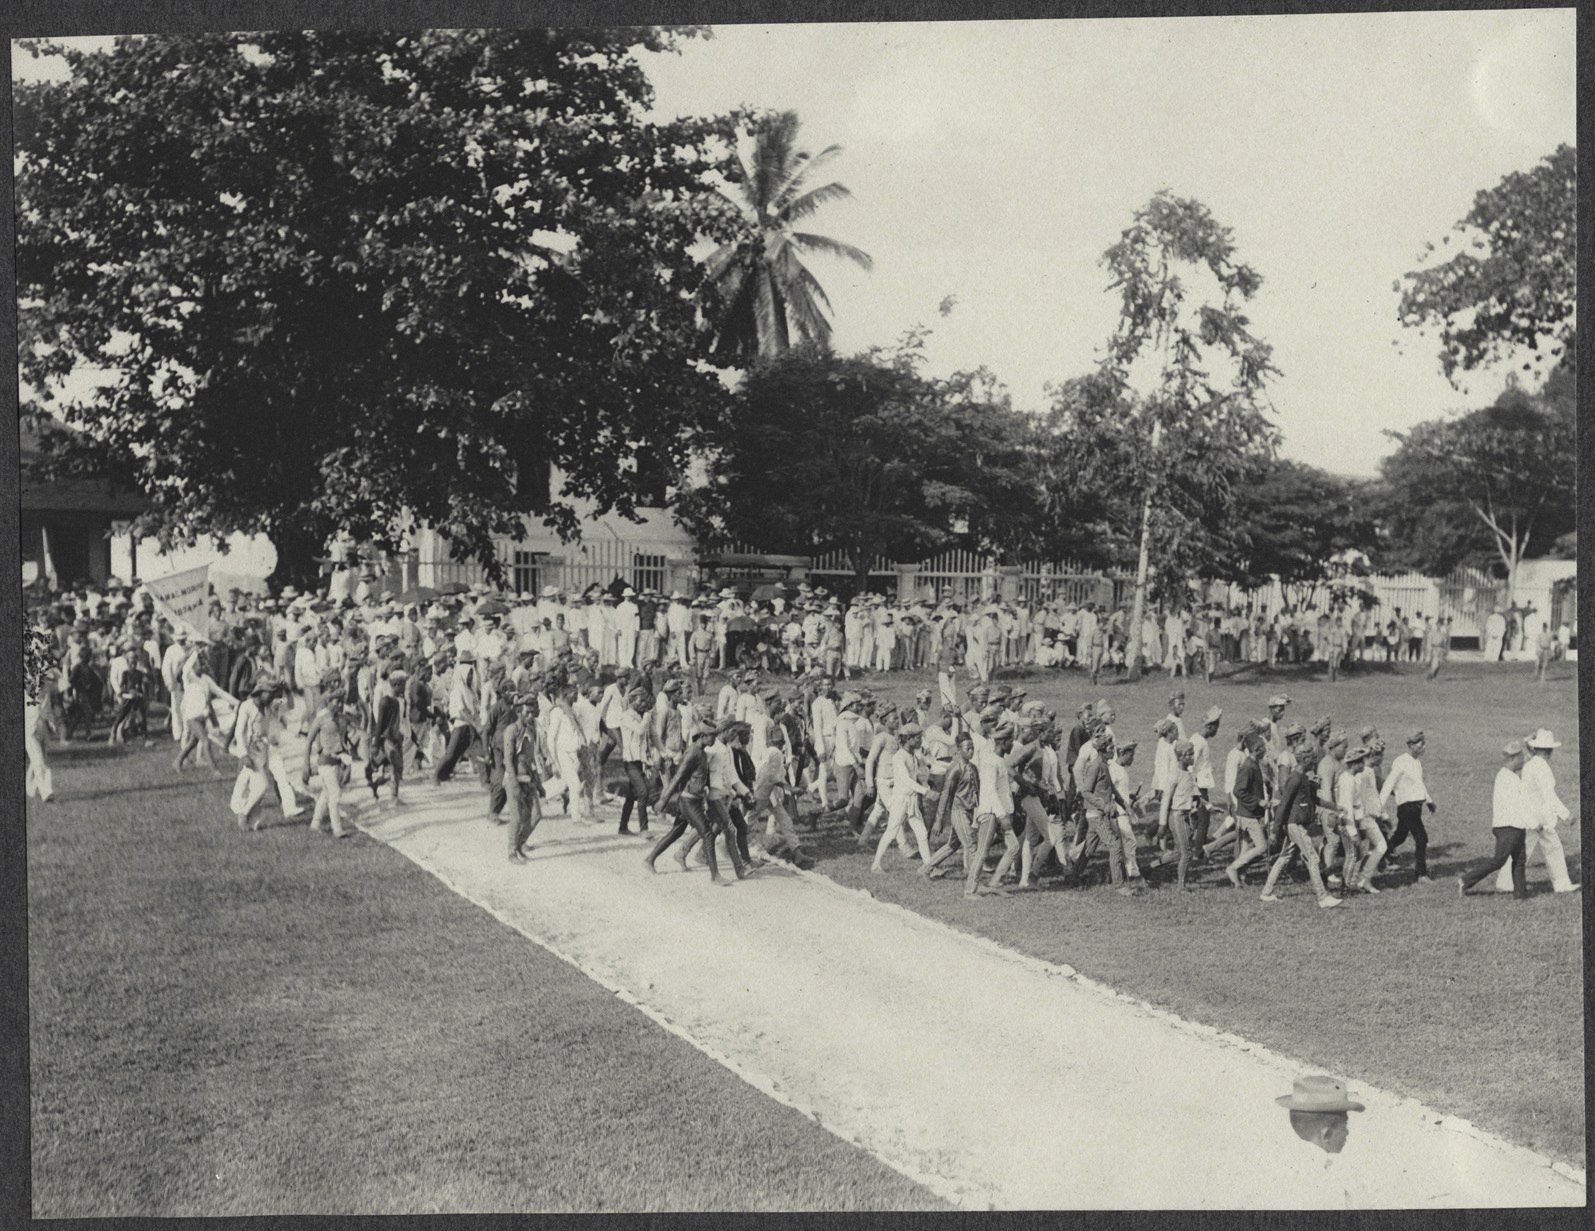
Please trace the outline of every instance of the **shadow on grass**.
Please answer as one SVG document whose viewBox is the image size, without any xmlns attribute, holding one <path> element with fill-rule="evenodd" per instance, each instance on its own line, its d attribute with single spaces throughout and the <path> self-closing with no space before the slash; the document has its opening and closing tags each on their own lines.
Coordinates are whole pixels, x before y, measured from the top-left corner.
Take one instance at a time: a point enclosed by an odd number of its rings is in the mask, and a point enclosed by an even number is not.
<svg viewBox="0 0 1595 1231">
<path fill-rule="evenodd" d="M 126 745 L 109 744 L 102 736 L 94 740 L 74 740 L 49 746 L 47 753 L 53 763 L 76 765 L 117 759 L 131 755 L 136 749 Z"/>
<path fill-rule="evenodd" d="M 121 797 L 126 795 L 169 791 L 179 789 L 190 790 L 198 783 L 217 780 L 189 776 L 160 782 L 80 793 L 73 792 L 63 793 L 57 797 L 64 801 L 89 802 Z"/>
</svg>

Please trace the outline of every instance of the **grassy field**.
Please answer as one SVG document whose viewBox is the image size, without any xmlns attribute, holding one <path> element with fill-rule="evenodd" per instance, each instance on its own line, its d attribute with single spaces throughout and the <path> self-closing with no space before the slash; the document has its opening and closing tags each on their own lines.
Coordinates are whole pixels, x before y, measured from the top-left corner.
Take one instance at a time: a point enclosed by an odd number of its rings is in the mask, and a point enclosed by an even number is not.
<svg viewBox="0 0 1595 1231">
<path fill-rule="evenodd" d="M 28 811 L 34 1213 L 44 1216 L 649 1209 L 936 1208 L 931 1194 L 766 1097 L 363 835 L 340 843 L 283 823 L 241 842 L 225 812 L 230 779 L 172 778 L 166 741 L 145 753 L 75 745 L 56 753 L 59 802 Z M 1530 902 L 1492 895 L 1458 901 L 1449 875 L 1489 851 L 1488 796 L 1503 739 L 1549 724 L 1565 744 L 1554 760 L 1564 799 L 1578 798 L 1577 700 L 1571 667 L 1542 687 L 1523 668 L 1457 663 L 1434 685 L 1409 672 L 1375 669 L 1335 686 L 1298 674 L 1189 684 L 1189 715 L 1224 706 L 1223 751 L 1237 722 L 1281 686 L 1296 699 L 1293 715 L 1378 724 L 1394 748 L 1413 725 L 1429 731 L 1428 774 L 1441 810 L 1431 823 L 1433 884 L 1355 899 L 1338 912 L 1318 912 L 1303 885 L 1272 906 L 1204 874 L 1195 893 L 1152 892 L 1134 900 L 1065 888 L 966 902 L 954 881 L 923 882 L 906 864 L 874 877 L 850 834 L 832 827 L 818 834 L 819 871 L 841 882 L 1045 959 L 1067 963 L 1107 984 L 1357 1080 L 1404 1092 L 1551 1155 L 1583 1165 L 1582 895 L 1550 895 L 1542 868 L 1532 868 Z M 1145 739 L 1169 692 L 1162 677 L 1089 691 L 1074 674 L 1022 680 L 1032 694 L 1069 711 L 1090 695 L 1112 698 L 1119 732 Z M 883 695 L 903 699 L 930 679 L 907 676 L 871 683 Z M 1408 879 L 1410 848 L 1386 886 Z M 1576 864 L 1581 831 L 1563 830 Z"/>
<path fill-rule="evenodd" d="M 284 822 L 246 840 L 233 829 L 226 802 L 231 780 L 171 776 L 169 743 L 145 753 L 74 745 L 56 754 L 58 802 L 28 811 L 33 1213 L 47 1217 L 531 1211 L 944 1208 L 929 1192 L 764 1095 L 386 848 L 359 835 L 341 843 Z"/>
<path fill-rule="evenodd" d="M 1543 865 L 1530 865 L 1528 903 L 1494 894 L 1459 900 L 1453 877 L 1462 867 L 1491 853 L 1490 795 L 1504 740 L 1550 725 L 1564 744 L 1553 760 L 1561 796 L 1578 813 L 1578 727 L 1574 666 L 1563 664 L 1549 684 L 1535 684 L 1528 666 L 1457 662 L 1432 684 L 1414 668 L 1371 667 L 1336 685 L 1301 671 L 1179 683 L 1188 692 L 1187 722 L 1216 703 L 1226 711 L 1216 748 L 1227 754 L 1240 719 L 1266 716 L 1266 697 L 1283 688 L 1305 726 L 1322 713 L 1353 732 L 1370 721 L 1384 733 L 1392 758 L 1415 726 L 1427 730 L 1426 775 L 1439 809 L 1429 823 L 1431 885 L 1411 887 L 1411 843 L 1401 852 L 1401 871 L 1375 882 L 1396 891 L 1352 898 L 1339 911 L 1318 911 L 1307 886 L 1287 883 L 1282 904 L 1262 904 L 1255 888 L 1236 893 L 1215 869 L 1204 872 L 1192 894 L 1155 890 L 1135 899 L 1053 885 L 1033 893 L 965 900 L 956 880 L 924 881 L 894 853 L 885 875 L 874 875 L 846 828 L 828 827 L 817 838 L 818 870 L 842 883 L 1041 958 L 1065 963 L 1122 991 L 1301 1058 L 1334 1073 L 1405 1093 L 1581 1167 L 1584 1157 L 1583 990 L 1581 956 L 1582 894 L 1552 895 Z M 1001 675 L 1069 715 L 1083 700 L 1107 696 L 1118 710 L 1117 732 L 1143 744 L 1131 781 L 1150 778 L 1151 726 L 1165 711 L 1170 688 L 1164 675 L 1091 689 L 1077 674 Z M 934 677 L 896 676 L 869 682 L 882 697 L 905 701 Z M 1579 880 L 1579 827 L 1561 829 L 1575 881 Z"/>
</svg>

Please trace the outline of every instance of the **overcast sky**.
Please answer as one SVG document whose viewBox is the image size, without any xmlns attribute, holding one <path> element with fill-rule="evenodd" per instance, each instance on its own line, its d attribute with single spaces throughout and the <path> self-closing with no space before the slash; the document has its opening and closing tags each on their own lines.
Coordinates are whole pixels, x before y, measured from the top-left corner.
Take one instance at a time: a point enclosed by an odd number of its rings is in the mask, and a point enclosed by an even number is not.
<svg viewBox="0 0 1595 1231">
<path fill-rule="evenodd" d="M 1206 203 L 1265 281 L 1250 309 L 1254 331 L 1273 344 L 1282 375 L 1271 388 L 1286 455 L 1344 474 L 1371 475 L 1392 444 L 1381 432 L 1493 398 L 1502 374 L 1479 376 L 1460 394 L 1440 376 L 1435 342 L 1399 328 L 1393 283 L 1467 211 L 1475 192 L 1535 163 L 1575 134 L 1575 19 L 1568 9 L 1280 17 L 719 27 L 674 55 L 645 57 L 661 114 L 707 113 L 745 104 L 798 111 L 806 147 L 844 146 L 831 170 L 854 194 L 817 215 L 811 227 L 871 252 L 873 272 L 819 258 L 813 265 L 836 310 L 835 345 L 845 352 L 892 341 L 917 322 L 934 327 L 928 353 L 937 372 L 985 364 L 1007 383 L 1020 407 L 1041 408 L 1045 384 L 1090 370 L 1117 314 L 1099 258 L 1153 193 L 1163 186 Z M 38 76 L 41 66 L 24 55 L 13 60 L 18 77 Z M 936 309 L 947 295 L 957 304 L 945 318 Z"/>
<path fill-rule="evenodd" d="M 813 265 L 836 310 L 835 344 L 844 351 L 890 341 L 919 321 L 934 327 L 929 355 L 940 371 L 986 364 L 1008 383 L 1018 406 L 1041 407 L 1045 383 L 1089 371 L 1117 316 L 1099 258 L 1159 187 L 1202 200 L 1233 232 L 1238 251 L 1265 279 L 1249 315 L 1284 373 L 1271 390 L 1288 456 L 1346 474 L 1371 474 L 1392 443 L 1381 434 L 1495 395 L 1501 375 L 1477 378 L 1463 396 L 1439 374 L 1436 344 L 1399 328 L 1392 282 L 1466 213 L 1475 194 L 1575 137 L 1575 22 L 1571 9 L 1283 17 L 716 27 L 714 39 L 689 43 L 679 55 L 648 58 L 660 112 L 718 111 L 740 103 L 798 110 L 807 148 L 846 147 L 833 172 L 854 194 L 815 217 L 812 229 L 862 247 L 875 258 L 873 273 L 821 258 Z M 945 295 L 958 300 L 950 317 L 936 313 Z"/>
</svg>

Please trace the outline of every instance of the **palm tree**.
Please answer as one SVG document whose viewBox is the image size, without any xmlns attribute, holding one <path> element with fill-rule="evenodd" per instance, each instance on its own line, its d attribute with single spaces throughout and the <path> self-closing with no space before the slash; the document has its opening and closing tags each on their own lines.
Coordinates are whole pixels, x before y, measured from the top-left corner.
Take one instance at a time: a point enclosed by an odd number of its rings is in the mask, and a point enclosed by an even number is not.
<svg viewBox="0 0 1595 1231">
<path fill-rule="evenodd" d="M 842 151 L 835 144 L 814 155 L 794 148 L 800 121 L 792 110 L 764 116 L 738 146 L 737 159 L 741 172 L 738 182 L 720 191 L 741 213 L 747 230 L 742 237 L 717 249 L 709 259 L 708 273 L 723 299 L 725 311 L 716 336 L 716 352 L 725 357 L 743 358 L 783 353 L 796 340 L 828 345 L 831 332 L 829 298 L 802 258 L 815 252 L 842 257 L 868 270 L 873 258 L 857 248 L 825 236 L 795 229 L 827 202 L 850 196 L 848 188 L 834 181 L 812 188 L 815 172 Z"/>
</svg>

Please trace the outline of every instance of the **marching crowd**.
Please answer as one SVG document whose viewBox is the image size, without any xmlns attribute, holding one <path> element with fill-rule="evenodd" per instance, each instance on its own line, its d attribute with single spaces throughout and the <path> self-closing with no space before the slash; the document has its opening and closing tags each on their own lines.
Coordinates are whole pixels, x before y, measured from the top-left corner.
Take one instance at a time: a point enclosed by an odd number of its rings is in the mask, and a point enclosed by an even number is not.
<svg viewBox="0 0 1595 1231">
<path fill-rule="evenodd" d="M 1264 901 L 1277 901 L 1284 875 L 1304 876 L 1324 909 L 1353 893 L 1375 893 L 1383 864 L 1410 839 L 1415 880 L 1428 880 L 1426 815 L 1436 809 L 1423 773 L 1424 733 L 1412 732 L 1390 764 L 1378 730 L 1287 720 L 1288 695 L 1271 697 L 1267 717 L 1242 721 L 1220 750 L 1221 709 L 1187 720 L 1182 689 L 1149 735 L 1150 780 L 1132 783 L 1139 746 L 1104 699 L 1062 716 L 992 676 L 1005 665 L 1077 666 L 1092 680 L 1124 663 L 1127 613 L 1090 604 L 890 604 L 869 594 L 847 605 L 809 586 L 750 605 L 728 589 L 688 598 L 618 585 L 571 600 L 555 589 L 508 603 L 485 588 L 402 603 L 376 598 L 365 584 L 335 600 L 285 590 L 279 599 L 212 598 L 203 637 L 161 618 L 147 589 L 118 586 L 66 596 L 40 610 L 36 625 L 60 667 L 27 717 L 28 789 L 45 800 L 53 794 L 47 742 L 109 719 L 108 740 L 151 739 L 151 703 L 165 702 L 180 773 L 191 759 L 217 772 L 218 749 L 239 760 L 231 808 L 240 828 L 260 828 L 260 805 L 273 786 L 285 817 L 303 816 L 302 795 L 314 800 L 310 827 L 345 836 L 344 798 L 358 770 L 371 794 L 401 806 L 404 781 L 448 782 L 468 763 L 486 796 L 486 814 L 507 826 L 509 858 L 521 862 L 545 809 L 597 824 L 607 781 L 620 779 L 618 832 L 657 835 L 645 866 L 667 852 L 684 868 L 694 846 L 719 884 L 773 858 L 809 866 L 803 832 L 843 818 L 882 872 L 895 844 L 928 878 L 957 873 L 967 894 L 1030 889 L 1044 874 L 1088 884 L 1101 854 L 1108 883 L 1127 896 L 1154 882 L 1187 889 L 1207 863 L 1233 886 L 1260 874 Z M 1172 610 L 1148 619 L 1141 640 L 1171 674 L 1210 674 L 1214 661 L 1324 660 L 1332 672 L 1375 646 L 1360 613 L 1253 615 Z M 1571 817 L 1555 793 L 1550 732 L 1510 744 L 1495 796 L 1497 856 L 1468 875 L 1523 895 L 1525 858 L 1538 851 L 1558 892 L 1573 889 L 1555 827 Z M 935 668 L 940 688 L 899 707 L 875 696 L 859 676 L 896 669 Z M 1444 631 L 1392 621 L 1388 654 L 1443 659 Z M 303 770 L 290 773 L 288 752 L 301 749 Z M 971 681 L 962 700 L 954 677 L 960 667 Z"/>
</svg>

